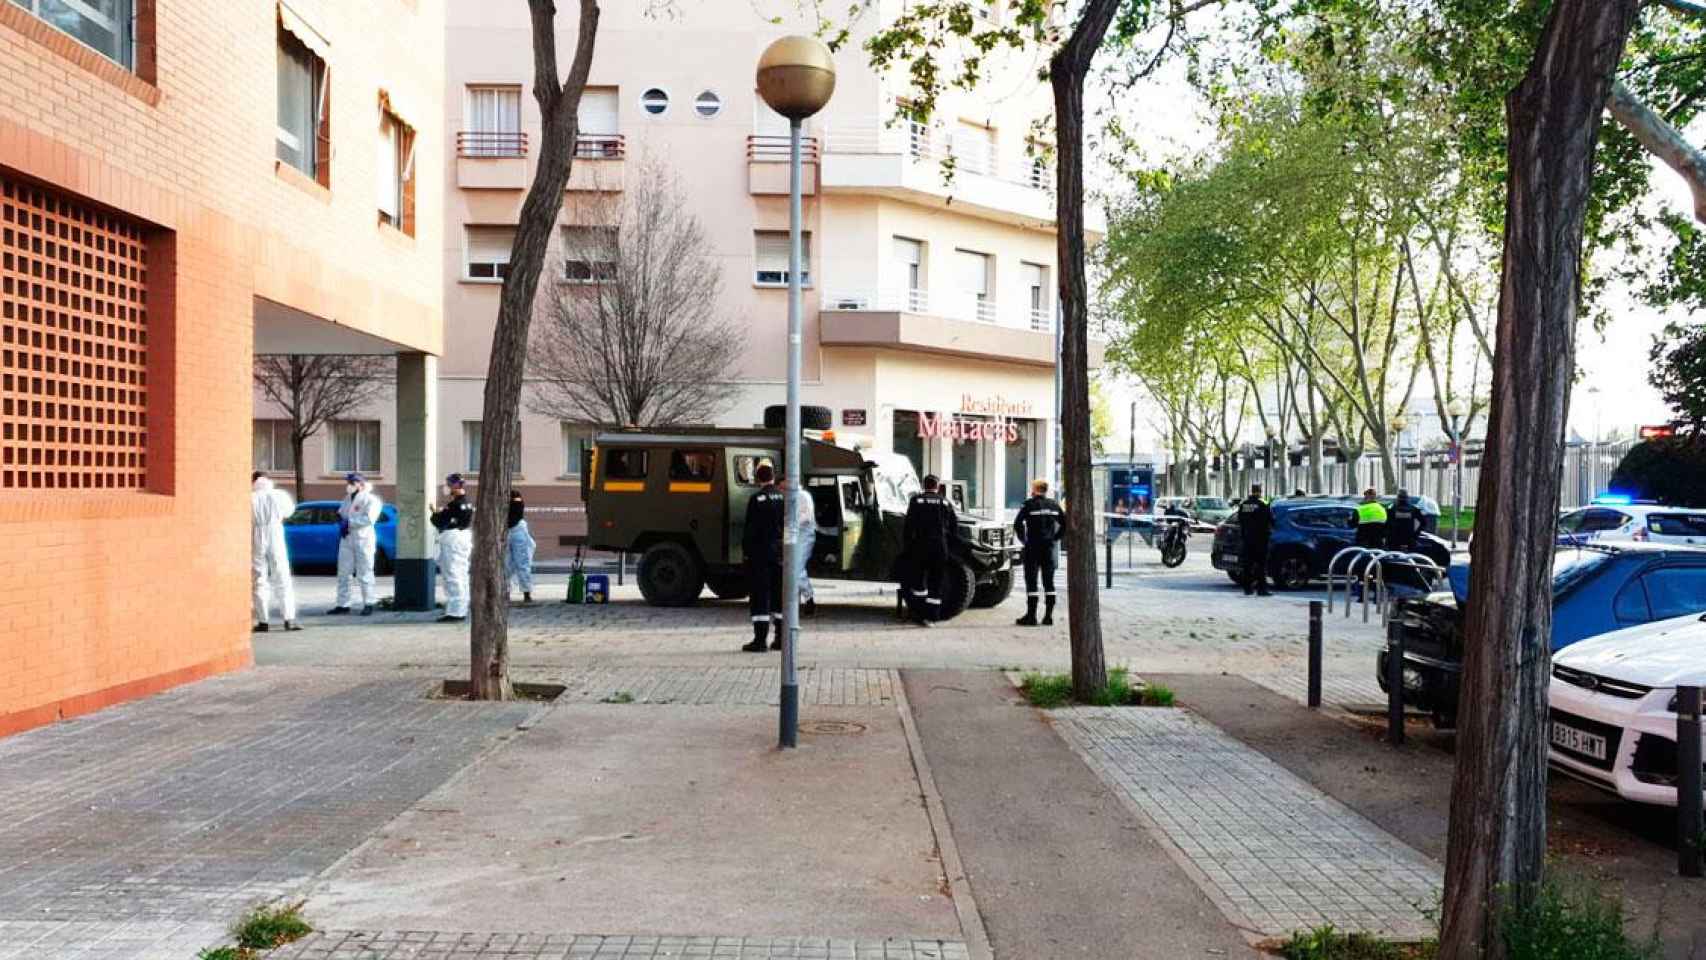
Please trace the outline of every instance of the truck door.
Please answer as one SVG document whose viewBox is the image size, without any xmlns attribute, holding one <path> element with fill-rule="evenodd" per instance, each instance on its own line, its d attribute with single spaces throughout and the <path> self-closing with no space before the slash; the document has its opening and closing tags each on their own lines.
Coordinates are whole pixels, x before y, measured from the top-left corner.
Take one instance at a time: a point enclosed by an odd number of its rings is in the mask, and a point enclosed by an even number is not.
<svg viewBox="0 0 1706 960">
<path fill-rule="evenodd" d="M 725 449 L 724 464 L 727 502 L 726 555 L 731 566 L 744 565 L 744 552 L 741 546 L 748 500 L 760 488 L 754 477 L 759 464 L 768 464 L 778 470 L 782 458 L 778 451 L 755 448 L 730 447 Z"/>
<path fill-rule="evenodd" d="M 858 476 L 845 476 L 837 478 L 839 498 L 839 549 L 840 569 L 845 572 L 858 571 L 858 552 L 863 541 L 866 505 L 864 498 L 864 486 Z"/>
<path fill-rule="evenodd" d="M 716 507 L 722 494 L 717 449 L 712 447 L 686 448 L 671 450 L 667 476 L 668 512 L 684 521 L 688 531 L 701 557 L 711 564 L 720 562 L 724 533 Z"/>
</svg>

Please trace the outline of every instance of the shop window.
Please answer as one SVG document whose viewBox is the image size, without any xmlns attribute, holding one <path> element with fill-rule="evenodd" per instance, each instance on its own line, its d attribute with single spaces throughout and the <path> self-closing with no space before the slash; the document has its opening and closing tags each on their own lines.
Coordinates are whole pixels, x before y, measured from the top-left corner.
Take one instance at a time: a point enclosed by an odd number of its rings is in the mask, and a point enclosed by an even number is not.
<svg viewBox="0 0 1706 960">
<path fill-rule="evenodd" d="M 606 461 L 604 471 L 605 479 L 614 480 L 643 480 L 648 476 L 649 460 L 649 451 L 630 449 L 617 449 L 604 451 Z"/>
<path fill-rule="evenodd" d="M 511 226 L 467 226 L 465 236 L 465 268 L 464 279 L 475 281 L 500 282 L 507 277 L 510 255 L 514 244 L 515 228 Z"/>
<path fill-rule="evenodd" d="M 364 420 L 360 421 L 337 421 L 332 426 L 332 470 L 336 473 L 358 472 L 369 473 L 378 473 L 380 469 L 380 442 L 381 430 L 379 421 Z"/>
<path fill-rule="evenodd" d="M 253 446 L 252 469 L 270 472 L 287 472 L 295 470 L 293 447 L 291 443 L 291 422 L 287 420 L 274 420 L 258 419 L 253 422 Z"/>
<path fill-rule="evenodd" d="M 146 488 L 150 396 L 148 380 L 150 318 L 146 294 L 149 245 L 139 224 L 51 189 L 19 182 L 0 173 L 0 489 L 75 489 L 140 490 Z"/>
<path fill-rule="evenodd" d="M 136 43 L 132 32 L 137 12 L 134 0 L 10 0 L 16 5 L 128 70 L 136 67 Z"/>
<path fill-rule="evenodd" d="M 755 231 L 755 284 L 762 286 L 781 286 L 789 283 L 790 247 L 790 237 L 788 231 Z M 811 232 L 802 232 L 801 259 L 801 283 L 805 286 L 811 285 Z"/>
<path fill-rule="evenodd" d="M 415 221 L 414 130 L 389 111 L 381 109 L 379 122 L 376 166 L 379 222 L 393 227 L 410 236 L 414 235 Z"/>
<path fill-rule="evenodd" d="M 715 465 L 716 457 L 714 452 L 702 450 L 677 450 L 672 452 L 668 476 L 670 480 L 705 482 L 711 481 Z"/>
<path fill-rule="evenodd" d="M 330 183 L 329 87 L 326 62 L 296 36 L 280 28 L 278 39 L 276 157 L 329 189 Z"/>
</svg>

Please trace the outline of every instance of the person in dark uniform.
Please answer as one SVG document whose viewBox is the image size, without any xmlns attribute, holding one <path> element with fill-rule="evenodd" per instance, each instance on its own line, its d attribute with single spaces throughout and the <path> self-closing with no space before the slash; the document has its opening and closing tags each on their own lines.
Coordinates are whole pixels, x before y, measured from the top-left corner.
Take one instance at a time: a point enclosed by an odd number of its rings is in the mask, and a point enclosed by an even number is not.
<svg viewBox="0 0 1706 960">
<path fill-rule="evenodd" d="M 1421 511 L 1410 500 L 1406 490 L 1400 490 L 1392 507 L 1387 513 L 1384 532 L 1384 541 L 1387 549 L 1413 553 L 1416 547 L 1422 522 Z"/>
<path fill-rule="evenodd" d="M 1253 484 L 1249 496 L 1238 504 L 1238 522 L 1241 538 L 1240 567 L 1245 595 L 1269 596 L 1266 572 L 1269 542 L 1274 520 L 1271 508 L 1262 497 L 1261 484 Z"/>
<path fill-rule="evenodd" d="M 1026 613 L 1015 621 L 1018 626 L 1038 626 L 1038 581 L 1041 574 L 1043 596 L 1046 603 L 1042 625 L 1053 625 L 1052 615 L 1056 604 L 1055 577 L 1057 562 L 1057 547 L 1064 529 L 1064 514 L 1059 504 L 1047 496 L 1049 485 L 1047 480 L 1037 479 L 1032 482 L 1032 496 L 1023 503 L 1014 522 L 1014 528 L 1022 547 L 1026 593 Z"/>
<path fill-rule="evenodd" d="M 923 492 L 914 495 L 910 501 L 904 525 L 904 547 L 913 564 L 912 596 L 924 600 L 924 613 L 915 620 L 921 626 L 930 626 L 941 612 L 944 577 L 948 560 L 948 545 L 957 528 L 957 519 L 953 506 L 940 491 L 938 478 L 932 474 L 922 478 Z"/>
<path fill-rule="evenodd" d="M 757 467 L 753 478 L 761 487 L 748 501 L 742 541 L 747 569 L 753 640 L 741 648 L 745 652 L 763 653 L 767 648 L 766 643 L 773 621 L 776 626 L 776 635 L 767 649 L 781 649 L 782 550 L 785 506 L 785 494 L 775 483 L 774 468 L 767 462 Z"/>
<path fill-rule="evenodd" d="M 452 623 L 465 621 L 469 613 L 470 585 L 469 576 L 472 542 L 473 507 L 467 500 L 465 484 L 462 474 L 454 473 L 446 477 L 446 490 L 451 499 L 442 507 L 431 514 L 430 521 L 437 531 L 437 565 L 440 575 L 438 581 L 444 588 L 446 597 L 445 612 L 438 622 Z"/>
</svg>

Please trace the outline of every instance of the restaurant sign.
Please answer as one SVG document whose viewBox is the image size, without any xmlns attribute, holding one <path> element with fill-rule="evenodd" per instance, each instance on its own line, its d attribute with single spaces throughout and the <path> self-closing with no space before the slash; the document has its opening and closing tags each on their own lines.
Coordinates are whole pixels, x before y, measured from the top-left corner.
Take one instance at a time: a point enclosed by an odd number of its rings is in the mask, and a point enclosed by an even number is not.
<svg viewBox="0 0 1706 960">
<path fill-rule="evenodd" d="M 988 420 L 925 412 L 920 414 L 918 421 L 918 436 L 923 439 L 946 439 L 962 442 L 972 442 L 1002 440 L 1008 443 L 1018 443 L 1020 439 L 1018 424 L 1012 420 L 1000 419 Z"/>
</svg>

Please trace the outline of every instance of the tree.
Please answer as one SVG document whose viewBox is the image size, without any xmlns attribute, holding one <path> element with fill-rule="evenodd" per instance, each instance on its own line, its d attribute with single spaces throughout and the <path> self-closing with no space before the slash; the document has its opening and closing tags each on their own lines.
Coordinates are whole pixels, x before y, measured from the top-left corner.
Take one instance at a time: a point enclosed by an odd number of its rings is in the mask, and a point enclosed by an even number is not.
<svg viewBox="0 0 1706 960">
<path fill-rule="evenodd" d="M 1671 322 L 1654 340 L 1649 356 L 1652 365 L 1648 379 L 1687 428 L 1694 433 L 1706 433 L 1706 324 L 1684 325 Z"/>
<path fill-rule="evenodd" d="M 330 423 L 344 418 L 383 396 L 395 381 L 394 359 L 384 355 L 257 355 L 254 359 L 254 383 L 269 400 L 283 410 L 290 423 L 290 439 L 294 469 L 294 496 L 299 501 L 303 499 L 302 454 L 305 440 Z"/>
<path fill-rule="evenodd" d="M 501 298 L 483 396 L 481 474 L 477 490 L 471 569 L 473 581 L 470 657 L 471 698 L 509 699 L 508 592 L 502 553 L 508 504 L 512 485 L 509 455 L 518 445 L 520 400 L 536 293 L 545 262 L 547 247 L 563 202 L 579 131 L 578 109 L 591 66 L 600 14 L 597 0 L 580 0 L 575 52 L 567 74 L 559 81 L 555 32 L 557 8 L 553 0 L 529 0 L 534 70 L 533 95 L 539 106 L 543 128 L 535 174 L 521 209 Z"/>
<path fill-rule="evenodd" d="M 1581 303 L 1584 243 L 1601 121 L 1621 57 L 1641 6 L 1640 0 L 1555 0 L 1532 54 L 1527 72 L 1506 99 L 1508 134 L 1504 255 L 1492 381 L 1492 403 L 1478 501 L 1480 511 L 1503 519 L 1474 538 L 1455 777 L 1449 830 L 1440 956 L 1447 959 L 1507 956 L 1499 919 L 1532 903 L 1542 876 L 1546 843 L 1546 725 L 1552 605 L 1551 576 L 1566 414 L 1574 366 L 1575 325 Z"/>
<path fill-rule="evenodd" d="M 628 174 L 622 195 L 600 194 L 576 207 L 574 221 L 597 226 L 567 230 L 560 283 L 554 284 L 530 358 L 536 409 L 562 420 L 640 426 L 707 422 L 726 410 L 740 393 L 729 372 L 737 368 L 745 349 L 743 325 L 719 313 L 722 267 L 672 172 L 649 159 Z"/>
<path fill-rule="evenodd" d="M 1090 385 L 1091 432 L 1093 452 L 1098 455 L 1106 453 L 1113 433 L 1113 416 L 1105 389 L 1101 381 L 1093 380 Z"/>
</svg>

